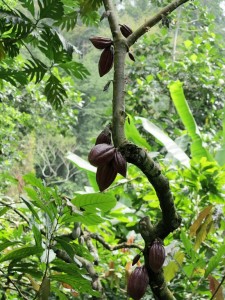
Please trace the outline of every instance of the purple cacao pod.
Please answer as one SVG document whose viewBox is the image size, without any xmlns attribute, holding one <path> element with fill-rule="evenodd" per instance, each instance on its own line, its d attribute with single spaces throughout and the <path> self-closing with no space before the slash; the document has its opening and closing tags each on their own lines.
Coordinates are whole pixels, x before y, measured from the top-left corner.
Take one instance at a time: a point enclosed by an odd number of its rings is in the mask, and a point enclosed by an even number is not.
<svg viewBox="0 0 225 300">
<path fill-rule="evenodd" d="M 165 260 L 165 250 L 163 246 L 161 241 L 157 239 L 155 239 L 152 244 L 149 250 L 149 264 L 153 272 L 158 273 L 162 267 Z"/>
<path fill-rule="evenodd" d="M 118 173 L 125 177 L 126 177 L 127 167 L 127 163 L 125 159 L 121 153 L 122 152 L 120 152 L 116 149 L 115 153 L 114 160 L 115 167 Z"/>
<path fill-rule="evenodd" d="M 120 26 L 120 30 L 124 37 L 127 38 L 131 33 L 132 35 L 132 31 L 133 32 L 131 28 L 125 24 L 119 24 Z"/>
<path fill-rule="evenodd" d="M 98 67 L 99 69 L 99 73 L 100 77 L 101 77 L 108 73 L 111 69 L 113 65 L 114 58 L 114 54 L 113 47 L 106 47 L 101 54 L 99 61 Z"/>
<path fill-rule="evenodd" d="M 92 43 L 97 49 L 104 49 L 111 46 L 112 44 L 112 40 L 110 38 L 106 38 L 98 36 L 94 36 L 96 37 L 93 37 L 89 39 Z"/>
<path fill-rule="evenodd" d="M 102 165 L 97 168 L 96 179 L 100 191 L 102 191 L 108 188 L 112 183 L 116 177 L 117 173 L 117 170 L 116 170 L 112 161 L 109 162 L 109 163 Z"/>
<path fill-rule="evenodd" d="M 115 148 L 114 146 L 103 143 L 104 144 L 98 144 L 93 147 L 90 152 L 88 156 L 88 159 L 90 163 L 94 166 L 98 167 L 102 165 L 106 164 L 111 161 L 114 157 L 115 153 Z"/>
<path fill-rule="evenodd" d="M 149 280 L 148 274 L 146 269 L 145 266 L 141 266 L 143 267 L 136 267 L 133 271 L 129 277 L 127 287 L 127 292 L 129 296 L 135 300 L 137 300 L 141 299 L 144 295 L 148 286 Z"/>
<path fill-rule="evenodd" d="M 108 129 L 104 129 L 98 136 L 96 139 L 95 145 L 100 144 L 107 144 L 111 145 L 112 144 L 111 137 L 111 131 Z"/>
</svg>

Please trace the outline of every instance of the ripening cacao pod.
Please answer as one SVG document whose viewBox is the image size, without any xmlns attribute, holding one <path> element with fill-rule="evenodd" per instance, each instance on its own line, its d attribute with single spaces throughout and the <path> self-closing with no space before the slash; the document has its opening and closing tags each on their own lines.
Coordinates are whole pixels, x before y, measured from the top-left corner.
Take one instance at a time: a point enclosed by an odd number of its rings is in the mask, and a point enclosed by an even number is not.
<svg viewBox="0 0 225 300">
<path fill-rule="evenodd" d="M 96 176 L 96 180 L 99 187 L 99 190 L 102 191 L 108 188 L 112 183 L 116 177 L 117 173 L 117 172 L 111 160 L 109 163 L 102 165 L 97 168 Z"/>
<path fill-rule="evenodd" d="M 98 167 L 102 165 L 106 164 L 111 161 L 114 157 L 115 153 L 115 148 L 114 146 L 103 143 L 104 144 L 98 144 L 93 147 L 90 152 L 88 156 L 88 159 L 91 165 Z"/>
<path fill-rule="evenodd" d="M 155 239 L 152 244 L 149 250 L 149 264 L 154 273 L 158 273 L 163 265 L 163 264 L 165 260 L 165 250 L 163 246 L 161 241 L 157 239 Z"/>
<path fill-rule="evenodd" d="M 97 37 L 93 37 L 89 39 L 92 43 L 97 49 L 104 49 L 111 46 L 112 44 L 112 40 L 109 38 L 107 38 L 96 36 Z"/>
<path fill-rule="evenodd" d="M 120 152 L 116 149 L 115 153 L 114 160 L 115 167 L 118 173 L 125 177 L 126 177 L 127 167 L 127 163 L 125 159 L 121 153 L 122 152 Z"/>
<path fill-rule="evenodd" d="M 111 69 L 113 65 L 114 57 L 113 47 L 108 47 L 104 49 L 100 57 L 98 66 L 99 70 L 99 73 L 100 77 L 101 77 L 108 73 Z"/>
<path fill-rule="evenodd" d="M 132 29 L 125 24 L 119 24 L 120 26 L 120 30 L 123 36 L 126 38 L 131 34 L 132 34 L 133 30 L 132 32 Z"/>
<path fill-rule="evenodd" d="M 105 128 L 98 136 L 96 139 L 95 145 L 100 144 L 107 144 L 111 145 L 112 144 L 111 137 L 111 131 L 107 128 Z"/>
<path fill-rule="evenodd" d="M 133 271 L 129 277 L 127 287 L 127 292 L 129 296 L 135 300 L 137 300 L 141 299 L 144 295 L 146 291 L 149 281 L 149 279 L 147 271 L 144 265 L 141 267 L 136 267 Z"/>
</svg>

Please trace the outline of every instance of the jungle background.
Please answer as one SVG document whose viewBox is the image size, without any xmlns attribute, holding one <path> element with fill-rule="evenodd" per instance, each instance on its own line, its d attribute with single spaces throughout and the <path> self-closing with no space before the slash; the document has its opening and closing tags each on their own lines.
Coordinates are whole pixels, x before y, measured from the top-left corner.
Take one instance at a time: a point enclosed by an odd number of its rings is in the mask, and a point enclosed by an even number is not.
<svg viewBox="0 0 225 300">
<path fill-rule="evenodd" d="M 100 20 L 103 10 L 101 1 L 67 0 L 20 1 L 6 0 L 0 3 L 0 178 L 0 275 L 0 299 L 97 299 L 99 295 L 98 288 L 92 288 L 96 277 L 102 286 L 105 299 L 128 299 L 126 292 L 127 279 L 133 268 L 131 264 L 133 258 L 143 246 L 143 241 L 139 233 L 137 224 L 141 217 L 148 216 L 155 222 L 161 213 L 155 192 L 141 172 L 134 165 L 129 165 L 126 180 L 120 175 L 106 192 L 99 194 L 95 179 L 95 169 L 86 162 L 88 154 L 101 130 L 110 122 L 112 110 L 112 71 L 102 78 L 98 77 L 98 63 L 100 51 L 94 48 L 89 39 L 93 36 L 111 37 L 107 19 Z M 190 1 L 177 9 L 138 40 L 130 50 L 135 58 L 135 63 L 127 58 L 126 67 L 127 80 L 126 87 L 126 135 L 128 139 L 145 148 L 160 165 L 169 182 L 175 198 L 175 205 L 182 218 L 182 226 L 165 240 L 166 258 L 164 269 L 166 280 L 176 299 L 224 299 L 225 291 L 223 284 L 225 277 L 225 219 L 225 110 L 224 106 L 225 78 L 224 56 L 225 42 L 223 1 Z M 170 1 L 151 0 L 115 1 L 121 24 L 128 24 L 133 30 Z M 183 90 L 185 96 L 180 104 L 173 96 L 174 84 Z M 150 289 L 143 299 L 153 299 Z"/>
</svg>

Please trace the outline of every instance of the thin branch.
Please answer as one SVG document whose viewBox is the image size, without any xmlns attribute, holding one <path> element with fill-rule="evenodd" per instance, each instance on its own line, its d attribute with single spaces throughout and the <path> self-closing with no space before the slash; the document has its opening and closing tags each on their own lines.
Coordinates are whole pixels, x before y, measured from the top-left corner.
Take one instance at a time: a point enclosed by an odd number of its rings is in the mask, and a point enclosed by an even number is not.
<svg viewBox="0 0 225 300">
<path fill-rule="evenodd" d="M 110 251 L 114 251 L 119 249 L 128 248 L 135 248 L 140 250 L 143 251 L 143 247 L 139 246 L 141 245 L 133 244 L 129 244 L 125 242 L 123 243 L 118 244 L 114 246 L 113 246 L 109 244 L 99 235 L 95 233 L 89 233 L 88 235 L 92 238 L 96 240 L 102 244 L 104 248 L 105 248 Z"/>
<path fill-rule="evenodd" d="M 225 273 L 220 283 L 217 287 L 212 296 L 210 299 L 211 300 L 213 300 L 218 292 L 220 288 L 225 280 Z"/>
<path fill-rule="evenodd" d="M 139 38 L 147 32 L 149 31 L 149 29 L 161 21 L 163 16 L 167 16 L 176 9 L 183 4 L 189 1 L 190 0 L 174 0 L 174 1 L 162 9 L 155 15 L 148 20 L 135 31 L 127 38 L 127 43 L 128 47 L 129 47 L 135 43 Z"/>
<path fill-rule="evenodd" d="M 12 284 L 17 291 L 21 298 L 22 296 L 22 299 L 27 300 L 29 299 L 25 296 L 24 295 L 14 282 L 7 274 L 6 275 L 4 271 L 0 269 L 0 272 L 7 278 L 8 282 Z"/>
<path fill-rule="evenodd" d="M 179 30 L 180 28 L 180 21 L 182 9 L 182 7 L 179 7 L 178 9 L 178 13 L 176 27 L 174 34 L 173 46 L 172 55 L 172 59 L 174 65 L 176 54 L 177 42 Z"/>
</svg>

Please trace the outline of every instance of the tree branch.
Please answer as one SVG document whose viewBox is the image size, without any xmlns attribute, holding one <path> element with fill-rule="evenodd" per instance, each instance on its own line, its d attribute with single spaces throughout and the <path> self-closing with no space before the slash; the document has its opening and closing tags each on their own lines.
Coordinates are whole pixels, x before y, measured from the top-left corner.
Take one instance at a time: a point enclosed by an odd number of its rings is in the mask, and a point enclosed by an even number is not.
<svg viewBox="0 0 225 300">
<path fill-rule="evenodd" d="M 190 0 L 174 0 L 174 1 L 162 9 L 156 14 L 148 20 L 135 31 L 127 38 L 127 43 L 128 47 L 129 47 L 135 43 L 139 38 L 147 32 L 149 31 L 149 29 L 161 21 L 163 16 L 167 16 L 168 15 L 181 5 L 189 1 Z"/>
</svg>

